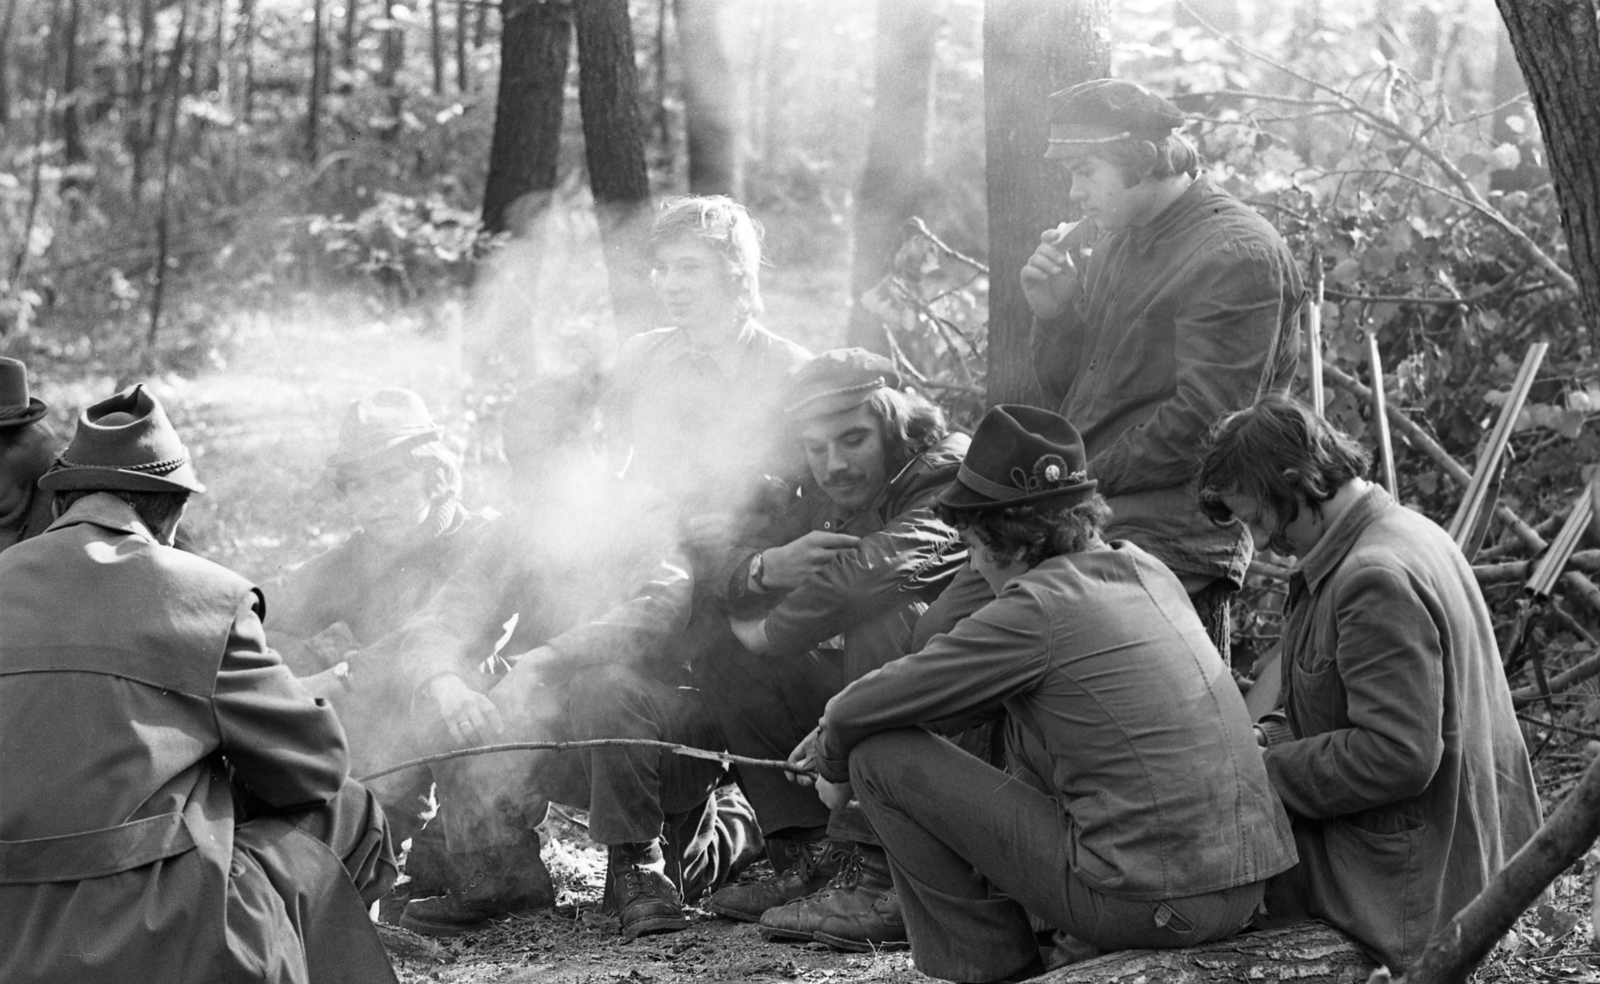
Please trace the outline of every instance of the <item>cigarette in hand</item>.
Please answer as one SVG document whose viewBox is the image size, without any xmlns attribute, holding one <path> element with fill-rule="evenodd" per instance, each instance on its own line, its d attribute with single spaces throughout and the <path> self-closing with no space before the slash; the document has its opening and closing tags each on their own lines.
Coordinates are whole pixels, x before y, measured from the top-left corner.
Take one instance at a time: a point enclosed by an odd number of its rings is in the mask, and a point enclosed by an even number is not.
<svg viewBox="0 0 1600 984">
<path fill-rule="evenodd" d="M 1056 244 L 1061 243 L 1078 223 L 1064 221 L 1055 228 L 1047 233 L 1048 241 L 1052 244 Z"/>
</svg>

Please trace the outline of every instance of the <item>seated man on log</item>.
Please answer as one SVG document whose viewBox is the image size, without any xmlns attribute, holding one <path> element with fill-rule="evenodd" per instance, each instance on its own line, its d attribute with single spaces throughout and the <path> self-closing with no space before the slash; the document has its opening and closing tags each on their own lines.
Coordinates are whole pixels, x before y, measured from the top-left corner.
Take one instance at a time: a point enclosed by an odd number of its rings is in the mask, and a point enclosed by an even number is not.
<svg viewBox="0 0 1600 984">
<path fill-rule="evenodd" d="M 1468 562 L 1444 530 L 1363 478 L 1371 466 L 1370 452 L 1289 397 L 1273 397 L 1219 421 L 1198 472 L 1199 501 L 1218 522 L 1242 522 L 1260 547 L 1296 557 L 1284 627 L 1281 709 L 1263 719 L 1257 730 L 1273 785 L 1291 816 L 1301 864 L 1273 881 L 1267 897 L 1267 925 L 1319 918 L 1347 932 L 1393 970 L 1402 972 L 1434 933 L 1471 899 L 1537 829 L 1542 818 L 1533 776 L 1500 660 L 1489 612 Z"/>
<path fill-rule="evenodd" d="M 796 762 L 817 768 L 826 794 L 857 796 L 888 854 L 917 968 L 932 977 L 962 981 L 1016 980 L 1044 970 L 1028 914 L 1101 950 L 1184 947 L 1235 935 L 1255 914 L 1269 877 L 1295 864 L 1289 825 L 1259 757 L 1242 697 L 1174 574 L 1135 544 L 1100 538 L 1110 513 L 1086 470 L 1082 439 L 1063 417 L 1030 407 L 1000 406 L 983 417 L 955 483 L 938 497 L 947 521 L 960 529 L 972 565 L 994 588 L 996 599 L 920 649 L 857 680 L 829 701 L 819 728 L 796 753 Z M 1001 771 L 922 729 L 997 704 L 1005 706 L 1010 769 Z"/>
<path fill-rule="evenodd" d="M 335 451 L 326 463 L 335 489 L 345 498 L 360 529 L 343 542 L 267 585 L 267 640 L 312 692 L 327 699 L 338 713 L 349 740 L 353 773 L 360 775 L 424 750 L 409 722 L 411 685 L 395 651 L 397 630 L 425 606 L 456 569 L 493 514 L 468 511 L 460 501 L 462 478 L 459 461 L 418 394 L 398 387 L 371 391 L 348 404 Z M 425 769 L 375 780 L 371 787 L 385 807 L 397 845 L 411 839 L 402 894 L 431 895 L 444 891 L 451 873 L 442 866 L 441 837 L 419 838 L 430 803 L 431 774 Z"/>
<path fill-rule="evenodd" d="M 70 446 L 41 482 L 60 515 L 46 532 L 0 554 L 0 798 L 0 981 L 26 983 L 396 980 L 366 910 L 397 877 L 384 817 L 373 795 L 349 779 L 344 735 L 333 711 L 302 688 L 263 641 L 261 593 L 242 577 L 171 545 L 190 495 L 204 491 L 181 441 L 155 398 L 136 385 L 84 411 Z"/>
<path fill-rule="evenodd" d="M 37 489 L 37 480 L 52 466 L 60 446 L 57 437 L 45 419 L 48 409 L 43 402 L 29 395 L 26 365 L 15 359 L 0 356 L 0 551 L 42 532 L 52 522 L 51 497 Z"/>
<path fill-rule="evenodd" d="M 579 383 L 541 382 L 511 404 L 501 421 L 506 455 L 512 467 L 515 511 L 495 523 L 457 574 L 408 631 L 404 646 L 420 706 L 440 719 L 458 747 L 505 741 L 645 739 L 716 750 L 721 737 L 689 674 L 682 645 L 694 589 L 671 504 L 650 486 L 614 480 L 593 444 L 593 399 Z M 547 875 L 543 893 L 529 892 L 526 871 L 503 861 L 507 845 L 537 842 L 535 831 L 551 801 L 589 810 L 589 836 L 609 849 L 607 904 L 627 937 L 687 928 L 683 902 L 715 889 L 761 849 L 752 813 L 736 791 L 716 791 L 726 772 L 721 762 L 682 757 L 654 746 L 488 754 L 437 764 L 447 842 L 471 878 L 445 895 L 408 903 L 400 924 L 419 932 L 450 936 L 499 916 L 549 903 Z M 518 654 L 503 677 L 478 667 L 496 650 Z"/>
<path fill-rule="evenodd" d="M 949 431 L 941 411 L 922 397 L 900 390 L 901 378 L 889 360 L 859 348 L 823 352 L 797 372 L 785 399 L 786 424 L 810 466 L 769 548 L 739 556 L 715 585 L 725 593 L 741 647 L 704 653 L 695 672 L 710 695 L 731 752 L 760 758 L 785 758 L 812 729 L 828 699 L 850 682 L 906 652 L 919 617 L 950 583 L 967 559 L 954 530 L 934 515 L 934 499 L 954 478 L 969 439 Z M 711 898 L 709 908 L 730 918 L 759 921 L 767 938 L 811 940 L 823 932 L 831 944 L 862 949 L 905 941 L 884 855 L 859 808 L 831 808 L 775 770 L 740 770 L 740 779 L 769 842 L 783 845 L 774 858 L 776 873 L 766 880 L 727 887 Z"/>
</svg>

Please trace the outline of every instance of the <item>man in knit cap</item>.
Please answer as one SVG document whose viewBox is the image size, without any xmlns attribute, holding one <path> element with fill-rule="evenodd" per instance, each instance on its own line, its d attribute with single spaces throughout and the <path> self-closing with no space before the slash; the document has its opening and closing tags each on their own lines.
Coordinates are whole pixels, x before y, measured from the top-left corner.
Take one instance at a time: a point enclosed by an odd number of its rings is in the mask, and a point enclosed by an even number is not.
<svg viewBox="0 0 1600 984">
<path fill-rule="evenodd" d="M 385 821 L 373 796 L 349 778 L 344 733 L 332 709 L 302 688 L 263 641 L 261 593 L 237 574 L 171 546 L 189 498 L 205 489 L 158 400 L 137 385 L 85 410 L 70 446 L 40 482 L 59 516 L 45 533 L 0 554 L 0 747 L 0 927 L 0 980 L 11 982 L 217 981 L 396 980 L 366 910 L 397 876 Z"/>
<path fill-rule="evenodd" d="M 46 419 L 48 408 L 43 402 L 29 394 L 26 365 L 15 359 L 0 356 L 0 551 L 41 532 L 51 521 L 51 497 L 37 490 L 36 481 L 49 469 L 59 449 L 59 441 Z"/>
<path fill-rule="evenodd" d="M 1250 538 L 1240 525 L 1220 529 L 1203 516 L 1186 489 L 1205 433 L 1219 416 L 1251 404 L 1259 393 L 1286 390 L 1298 356 L 1297 310 L 1302 294 L 1300 275 L 1285 242 L 1266 220 L 1201 174 L 1197 152 L 1179 132 L 1185 118 L 1172 103 L 1131 82 L 1099 78 L 1050 95 L 1049 158 L 1060 162 L 1072 182 L 1071 198 L 1084 209 L 1084 221 L 1047 230 L 1020 277 L 1034 317 L 1034 366 L 1048 403 L 1079 428 L 1102 492 L 1113 512 L 1107 536 L 1131 540 L 1176 572 L 1226 660 L 1228 598 L 1241 584 L 1251 556 Z"/>
</svg>

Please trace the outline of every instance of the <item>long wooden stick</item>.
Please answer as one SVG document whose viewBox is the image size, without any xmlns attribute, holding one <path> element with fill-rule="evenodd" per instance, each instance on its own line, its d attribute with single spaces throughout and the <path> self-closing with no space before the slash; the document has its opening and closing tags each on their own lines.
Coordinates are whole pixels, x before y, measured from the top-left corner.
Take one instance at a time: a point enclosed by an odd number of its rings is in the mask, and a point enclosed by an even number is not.
<svg viewBox="0 0 1600 984">
<path fill-rule="evenodd" d="M 1502 407 L 1497 422 L 1479 459 L 1466 493 L 1448 529 L 1452 538 L 1463 548 L 1487 500 L 1488 491 L 1539 368 L 1548 349 L 1548 343 L 1539 342 L 1533 344 L 1526 353 L 1523 363 Z"/>
<path fill-rule="evenodd" d="M 1309 358 L 1312 407 L 1318 416 L 1324 416 L 1326 406 L 1321 333 L 1321 310 L 1325 297 L 1325 280 L 1320 249 L 1314 246 L 1310 261 L 1311 286 L 1305 314 L 1306 339 Z"/>
<path fill-rule="evenodd" d="M 1519 917 L 1560 873 L 1582 856 L 1600 833 L 1600 760 L 1588 767 L 1579 783 L 1545 823 L 1469 904 L 1436 932 L 1404 978 L 1406 984 L 1456 984 L 1461 983 Z"/>
<path fill-rule="evenodd" d="M 1527 584 L 1528 589 L 1537 596 L 1548 597 L 1557 579 L 1570 562 L 1583 535 L 1590 525 L 1594 493 L 1592 486 L 1587 486 L 1576 502 L 1568 519 L 1548 550 L 1537 562 Z"/>
<path fill-rule="evenodd" d="M 1398 497 L 1397 482 L 1389 420 L 1387 410 L 1382 363 L 1375 331 L 1369 328 L 1365 331 L 1368 350 L 1368 356 L 1373 384 L 1371 391 L 1374 424 L 1378 432 L 1382 460 L 1383 482 L 1391 496 Z"/>
<path fill-rule="evenodd" d="M 514 751 L 535 750 L 567 751 L 578 749 L 604 747 L 646 747 L 662 749 L 682 756 L 762 768 L 776 768 L 798 774 L 809 774 L 784 760 L 761 759 L 649 739 L 608 738 L 587 740 L 518 742 L 479 746 L 438 753 L 404 761 L 360 777 L 358 781 L 365 782 L 404 770 L 456 758 Z"/>
</svg>

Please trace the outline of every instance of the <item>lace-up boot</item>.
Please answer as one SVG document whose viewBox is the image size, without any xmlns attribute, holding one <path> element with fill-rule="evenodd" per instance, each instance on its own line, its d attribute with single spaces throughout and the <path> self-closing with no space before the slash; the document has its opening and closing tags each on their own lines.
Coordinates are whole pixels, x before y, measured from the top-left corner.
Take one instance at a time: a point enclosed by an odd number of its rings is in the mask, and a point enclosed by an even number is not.
<svg viewBox="0 0 1600 984">
<path fill-rule="evenodd" d="M 885 855 L 881 848 L 859 844 L 826 887 L 812 895 L 770 910 L 761 919 L 761 934 L 769 940 L 816 940 L 837 949 L 864 952 L 879 949 L 897 949 L 908 945 L 905 926 Z"/>
<path fill-rule="evenodd" d="M 688 927 L 691 921 L 684 912 L 679 892 L 665 873 L 665 862 L 659 841 L 649 843 L 616 845 L 609 848 L 607 881 L 603 909 L 618 914 L 620 930 L 630 940 L 645 935 L 679 931 Z"/>
<path fill-rule="evenodd" d="M 525 839 L 515 844 L 465 853 L 457 867 L 458 881 L 444 894 L 426 898 L 415 898 L 406 904 L 400 919 L 401 927 L 424 935 L 453 936 L 484 926 L 492 919 L 548 907 L 554 904 L 554 891 L 548 870 L 540 857 L 538 835 L 529 830 Z"/>
<path fill-rule="evenodd" d="M 838 872 L 852 852 L 828 839 L 799 843 L 793 863 L 786 870 L 759 880 L 724 887 L 711 896 L 706 906 L 714 912 L 725 917 L 757 923 L 768 910 L 807 896 L 824 887 Z"/>
</svg>

